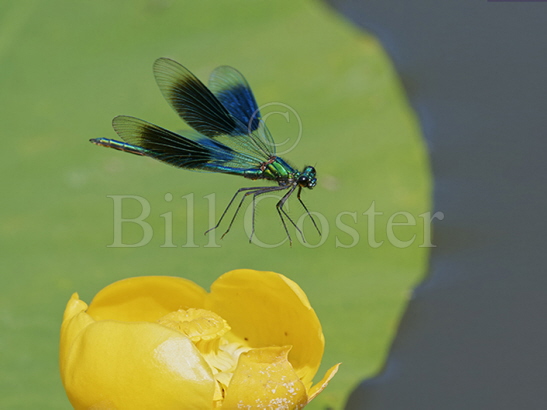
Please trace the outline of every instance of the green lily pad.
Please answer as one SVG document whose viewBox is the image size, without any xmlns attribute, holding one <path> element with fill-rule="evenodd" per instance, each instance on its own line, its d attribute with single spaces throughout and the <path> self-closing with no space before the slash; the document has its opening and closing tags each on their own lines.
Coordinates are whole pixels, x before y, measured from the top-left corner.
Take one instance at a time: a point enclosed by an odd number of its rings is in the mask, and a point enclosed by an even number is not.
<svg viewBox="0 0 547 410">
<path fill-rule="evenodd" d="M 416 120 L 387 55 L 374 37 L 361 32 L 319 2 L 260 2 L 248 0 L 185 2 L 162 0 L 76 2 L 59 0 L 53 2 L 5 1 L 0 6 L 0 80 L 3 136 L 2 140 L 3 212 L 0 217 L 2 260 L 0 355 L 0 407 L 12 409 L 50 409 L 70 408 L 58 375 L 58 334 L 64 305 L 75 290 L 88 302 L 103 286 L 121 278 L 151 274 L 184 276 L 207 288 L 221 274 L 236 267 L 278 271 L 296 281 L 305 290 L 323 325 L 326 342 L 325 356 L 318 377 L 337 361 L 343 363 L 338 375 L 308 408 L 342 408 L 350 391 L 363 379 L 374 375 L 382 366 L 413 287 L 422 279 L 427 266 L 429 236 L 426 222 L 431 204 L 431 178 L 425 146 Z M 159 93 L 151 72 L 152 61 L 161 56 L 174 58 L 204 80 L 217 65 L 233 65 L 246 76 L 260 104 L 270 104 L 271 120 L 268 124 L 277 142 L 298 143 L 282 156 L 300 169 L 306 164 L 317 167 L 319 183 L 315 190 L 303 192 L 302 198 L 321 223 L 323 236 L 319 237 L 307 219 L 303 226 L 308 242 L 303 243 L 292 228 L 293 246 L 283 243 L 285 235 L 275 209 L 275 198 L 267 198 L 258 204 L 256 238 L 265 245 L 249 244 L 241 215 L 228 235 L 220 241 L 223 230 L 204 236 L 212 217 L 208 209 L 214 197 L 216 218 L 237 189 L 254 183 L 232 176 L 181 171 L 147 159 L 93 146 L 87 139 L 99 137 L 116 138 L 109 122 L 117 114 L 133 115 L 173 130 L 186 128 Z M 110 247 L 114 239 L 113 196 L 131 195 L 143 198 L 150 208 L 149 223 L 153 233 L 148 244 L 138 247 Z M 144 235 L 140 226 L 125 224 L 123 243 L 139 243 Z M 124 217 L 137 217 L 142 210 L 140 201 L 125 199 Z M 295 197 L 288 206 L 295 221 L 304 214 Z M 299 127 L 296 116 L 301 119 L 302 138 L 294 140 Z"/>
</svg>

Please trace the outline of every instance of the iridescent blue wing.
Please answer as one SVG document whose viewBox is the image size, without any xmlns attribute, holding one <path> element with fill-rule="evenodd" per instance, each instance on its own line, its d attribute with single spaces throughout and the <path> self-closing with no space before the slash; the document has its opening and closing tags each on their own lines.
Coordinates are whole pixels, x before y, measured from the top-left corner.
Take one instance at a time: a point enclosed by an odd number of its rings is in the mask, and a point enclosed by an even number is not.
<svg viewBox="0 0 547 410">
<path fill-rule="evenodd" d="M 224 94 L 222 98 L 226 102 L 230 101 L 232 105 L 225 106 L 208 88 L 187 69 L 173 60 L 166 58 L 159 58 L 154 65 L 154 72 L 157 83 L 162 93 L 170 105 L 186 123 L 201 134 L 230 146 L 237 150 L 264 162 L 270 158 L 273 153 L 274 144 L 265 126 L 258 118 L 253 121 L 251 111 L 256 104 L 251 92 L 252 102 L 241 97 L 244 94 L 231 92 L 230 85 L 242 85 L 250 92 L 248 85 L 242 76 L 235 70 L 229 70 L 232 78 L 222 78 L 218 76 L 216 92 Z M 249 116 L 251 124 L 260 124 L 253 130 L 249 129 L 249 120 Z M 238 103 L 243 103 L 243 107 L 236 108 Z"/>
<path fill-rule="evenodd" d="M 145 155 L 180 168 L 237 174 L 242 174 L 246 171 L 260 168 L 260 161 L 253 157 L 237 152 L 221 143 L 202 135 L 195 131 L 185 131 L 183 136 L 137 118 L 128 116 L 118 116 L 113 119 L 112 126 L 123 141 L 135 147 L 141 148 L 139 155 Z M 117 144 L 98 144 L 122 150 L 128 150 Z"/>
<path fill-rule="evenodd" d="M 258 129 L 260 125 L 260 112 L 254 96 L 248 83 L 241 73 L 237 70 L 228 66 L 222 66 L 215 69 L 212 73 L 209 79 L 208 87 L 230 114 L 242 123 L 246 125 L 247 131 L 246 133 L 249 134 Z"/>
<path fill-rule="evenodd" d="M 229 66 L 220 66 L 213 71 L 209 80 L 209 88 L 221 103 L 241 124 L 245 125 L 247 135 L 254 140 L 255 144 L 261 147 L 261 149 L 271 155 L 275 155 L 275 143 L 261 116 L 260 111 L 252 91 L 248 83 L 242 74 L 234 68 Z"/>
</svg>

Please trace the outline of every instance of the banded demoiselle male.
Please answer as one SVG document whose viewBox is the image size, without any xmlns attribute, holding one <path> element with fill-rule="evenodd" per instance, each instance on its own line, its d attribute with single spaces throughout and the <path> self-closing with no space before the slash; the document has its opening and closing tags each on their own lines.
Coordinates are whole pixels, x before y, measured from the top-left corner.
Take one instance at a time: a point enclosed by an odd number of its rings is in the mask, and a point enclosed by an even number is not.
<svg viewBox="0 0 547 410">
<path fill-rule="evenodd" d="M 300 197 L 302 188 L 312 189 L 317 183 L 315 167 L 307 166 L 300 172 L 275 154 L 275 143 L 262 118 L 254 96 L 248 83 L 240 72 L 229 66 L 217 67 L 211 75 L 208 88 L 187 69 L 175 61 L 167 58 L 160 58 L 155 61 L 153 69 L 156 81 L 164 97 L 181 118 L 193 129 L 176 133 L 134 117 L 121 115 L 114 118 L 112 124 L 115 131 L 124 142 L 105 138 L 97 138 L 89 140 L 94 144 L 138 155 L 150 157 L 180 168 L 236 175 L 253 180 L 265 180 L 277 182 L 277 186 L 246 187 L 238 190 L 227 205 L 217 224 L 205 233 L 218 228 L 237 196 L 242 193 L 241 199 L 223 237 L 229 232 L 246 198 L 252 195 L 252 223 L 251 242 L 254 233 L 255 207 L 256 197 L 263 194 L 288 190 L 275 205 L 290 243 L 292 242 L 285 220 L 285 216 L 303 237 L 303 233 L 282 207 L 298 187 L 297 197 L 317 230 L 321 234 L 315 221 Z"/>
</svg>

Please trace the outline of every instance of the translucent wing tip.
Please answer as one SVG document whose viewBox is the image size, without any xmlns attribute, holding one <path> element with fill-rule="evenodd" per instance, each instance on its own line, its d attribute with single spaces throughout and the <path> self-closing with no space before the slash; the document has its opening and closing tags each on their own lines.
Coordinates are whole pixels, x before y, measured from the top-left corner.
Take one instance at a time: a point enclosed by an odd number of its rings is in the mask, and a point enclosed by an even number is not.
<svg viewBox="0 0 547 410">
<path fill-rule="evenodd" d="M 160 57 L 154 61 L 153 68 L 156 69 L 156 68 L 168 65 L 177 64 L 178 66 L 178 64 L 175 60 L 165 57 Z"/>
<path fill-rule="evenodd" d="M 154 61 L 153 67 L 153 71 L 156 79 L 159 82 L 167 77 L 168 79 L 174 75 L 186 75 L 190 74 L 189 70 L 176 61 L 172 59 L 165 57 L 161 57 Z"/>
</svg>

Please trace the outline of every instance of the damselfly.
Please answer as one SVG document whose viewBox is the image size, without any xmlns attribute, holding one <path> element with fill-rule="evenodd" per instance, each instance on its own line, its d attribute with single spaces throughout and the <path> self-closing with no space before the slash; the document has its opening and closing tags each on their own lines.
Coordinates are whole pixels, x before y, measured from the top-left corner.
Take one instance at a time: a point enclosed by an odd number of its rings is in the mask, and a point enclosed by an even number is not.
<svg viewBox="0 0 547 410">
<path fill-rule="evenodd" d="M 233 196 L 215 226 L 209 229 L 206 233 L 219 227 L 227 212 L 238 196 L 242 195 L 233 216 L 222 238 L 229 232 L 246 198 L 252 195 L 252 223 L 251 242 L 254 233 L 255 201 L 257 196 L 278 191 L 288 190 L 277 203 L 276 208 L 290 243 L 293 243 L 285 221 L 286 217 L 304 238 L 302 231 L 286 212 L 283 207 L 289 197 L 297 190 L 297 197 L 319 233 L 319 228 L 301 198 L 302 188 L 314 188 L 317 182 L 315 167 L 307 166 L 300 172 L 275 154 L 275 143 L 262 118 L 254 96 L 245 78 L 234 68 L 227 66 L 217 67 L 211 75 L 208 88 L 187 69 L 175 61 L 167 58 L 159 58 L 154 64 L 155 79 L 164 97 L 181 118 L 193 129 L 176 133 L 131 116 L 118 116 L 113 119 L 113 128 L 124 142 L 103 138 L 90 139 L 94 144 L 134 154 L 153 158 L 180 168 L 236 175 L 253 180 L 267 180 L 277 182 L 277 186 L 248 187 L 239 189 Z"/>
</svg>

